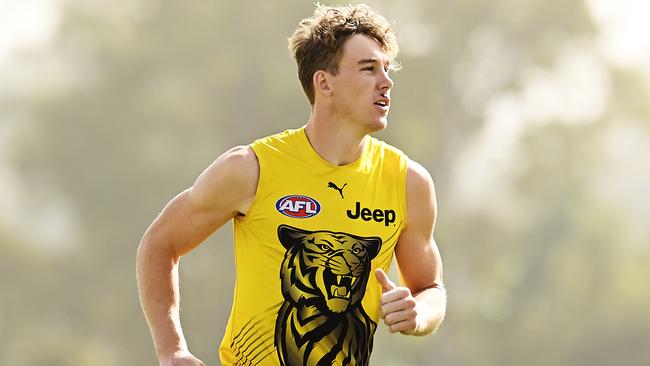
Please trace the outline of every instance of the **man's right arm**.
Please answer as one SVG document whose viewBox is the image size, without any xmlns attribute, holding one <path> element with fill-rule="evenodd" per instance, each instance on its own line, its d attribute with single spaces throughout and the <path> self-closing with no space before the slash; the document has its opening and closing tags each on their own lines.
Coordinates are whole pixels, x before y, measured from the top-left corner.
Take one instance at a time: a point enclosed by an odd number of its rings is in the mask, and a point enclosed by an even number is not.
<svg viewBox="0 0 650 366">
<path fill-rule="evenodd" d="M 152 334 L 157 355 L 161 365 L 204 365 L 200 361 L 190 354 L 181 328 L 179 313 L 178 264 L 181 256 L 199 245 L 216 230 L 236 215 L 247 211 L 254 198 L 259 176 L 259 164 L 253 150 L 248 146 L 234 148 L 223 154 L 202 173 L 193 185 L 172 199 L 147 230 L 138 248 L 136 268 L 140 300 Z"/>
</svg>

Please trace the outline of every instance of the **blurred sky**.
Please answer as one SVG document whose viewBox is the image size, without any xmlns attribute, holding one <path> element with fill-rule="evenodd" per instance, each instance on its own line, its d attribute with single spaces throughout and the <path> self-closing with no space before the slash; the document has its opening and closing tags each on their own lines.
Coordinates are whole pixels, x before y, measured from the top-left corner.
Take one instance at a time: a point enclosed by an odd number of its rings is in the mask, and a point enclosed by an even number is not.
<svg viewBox="0 0 650 366">
<path fill-rule="evenodd" d="M 48 39 L 49 36 L 55 29 L 58 17 L 57 6 L 61 3 L 56 0 L 0 0 L 0 65 L 5 66 L 10 59 L 13 53 L 22 49 L 33 47 L 37 47 Z"/>
</svg>

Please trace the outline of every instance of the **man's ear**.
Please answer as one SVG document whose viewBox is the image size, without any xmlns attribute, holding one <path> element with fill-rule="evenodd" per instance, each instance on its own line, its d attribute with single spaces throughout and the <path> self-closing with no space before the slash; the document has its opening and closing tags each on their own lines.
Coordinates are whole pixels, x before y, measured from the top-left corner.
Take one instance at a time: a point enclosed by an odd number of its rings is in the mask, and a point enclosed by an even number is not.
<svg viewBox="0 0 650 366">
<path fill-rule="evenodd" d="M 332 75 L 324 70 L 317 70 L 313 76 L 313 81 L 315 93 L 323 94 L 328 96 L 331 95 L 331 86 L 330 84 Z"/>
</svg>

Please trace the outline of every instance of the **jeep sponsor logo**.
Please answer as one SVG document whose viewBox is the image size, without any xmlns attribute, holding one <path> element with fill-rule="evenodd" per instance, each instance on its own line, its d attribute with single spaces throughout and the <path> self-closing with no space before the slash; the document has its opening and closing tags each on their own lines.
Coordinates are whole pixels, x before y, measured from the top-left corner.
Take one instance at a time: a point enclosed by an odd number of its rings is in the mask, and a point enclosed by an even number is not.
<svg viewBox="0 0 650 366">
<path fill-rule="evenodd" d="M 361 207 L 361 203 L 357 201 L 356 204 L 355 210 L 347 210 L 347 216 L 352 219 L 357 219 L 361 218 L 362 220 L 367 221 L 373 220 L 377 222 L 384 222 L 385 227 L 395 222 L 396 218 L 396 212 L 391 209 L 387 210 L 377 209 L 372 210 L 368 208 Z"/>
<path fill-rule="evenodd" d="M 321 209 L 320 203 L 311 197 L 300 195 L 290 195 L 280 198 L 276 203 L 276 208 L 278 211 L 286 216 L 294 218 L 308 218 L 317 215 Z"/>
</svg>

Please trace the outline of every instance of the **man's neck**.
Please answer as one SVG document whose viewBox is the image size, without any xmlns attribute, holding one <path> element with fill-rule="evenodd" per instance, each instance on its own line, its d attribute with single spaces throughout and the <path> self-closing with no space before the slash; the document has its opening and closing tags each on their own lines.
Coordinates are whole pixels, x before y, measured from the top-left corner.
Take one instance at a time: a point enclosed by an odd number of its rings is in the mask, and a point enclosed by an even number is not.
<svg viewBox="0 0 650 366">
<path fill-rule="evenodd" d="M 314 150 L 325 160 L 334 165 L 339 166 L 351 163 L 359 159 L 367 142 L 367 133 L 350 128 L 349 124 L 343 123 L 335 118 L 325 118 L 313 112 L 305 128 L 307 137 Z"/>
</svg>

